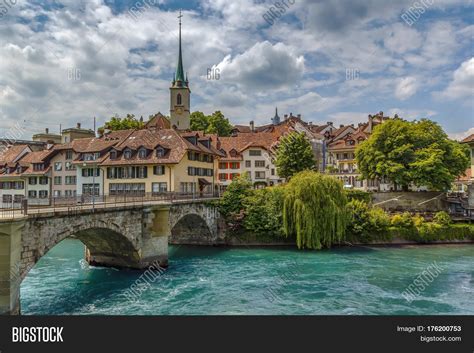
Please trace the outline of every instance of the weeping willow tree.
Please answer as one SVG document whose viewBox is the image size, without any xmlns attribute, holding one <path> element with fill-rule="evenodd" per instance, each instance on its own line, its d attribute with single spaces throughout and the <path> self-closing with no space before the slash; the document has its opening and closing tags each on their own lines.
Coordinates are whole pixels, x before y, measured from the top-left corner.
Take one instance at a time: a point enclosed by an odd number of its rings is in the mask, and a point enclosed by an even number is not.
<svg viewBox="0 0 474 353">
<path fill-rule="evenodd" d="M 346 210 L 347 199 L 341 182 L 334 178 L 311 171 L 306 171 L 295 175 L 286 186 L 286 194 L 283 207 L 283 222 L 284 232 L 287 237 L 291 237 L 295 236 L 298 248 L 303 249 L 314 249 L 329 248 L 332 244 L 340 242 L 344 235 L 348 217 Z"/>
</svg>

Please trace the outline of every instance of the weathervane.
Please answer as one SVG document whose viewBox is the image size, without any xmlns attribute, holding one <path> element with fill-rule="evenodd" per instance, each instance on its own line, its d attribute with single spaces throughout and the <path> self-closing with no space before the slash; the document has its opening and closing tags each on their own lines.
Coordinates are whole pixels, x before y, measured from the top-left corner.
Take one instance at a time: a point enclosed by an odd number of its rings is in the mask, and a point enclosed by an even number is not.
<svg viewBox="0 0 474 353">
<path fill-rule="evenodd" d="M 178 18 L 179 20 L 179 24 L 181 27 L 181 18 L 183 17 L 182 12 L 180 9 Z"/>
</svg>

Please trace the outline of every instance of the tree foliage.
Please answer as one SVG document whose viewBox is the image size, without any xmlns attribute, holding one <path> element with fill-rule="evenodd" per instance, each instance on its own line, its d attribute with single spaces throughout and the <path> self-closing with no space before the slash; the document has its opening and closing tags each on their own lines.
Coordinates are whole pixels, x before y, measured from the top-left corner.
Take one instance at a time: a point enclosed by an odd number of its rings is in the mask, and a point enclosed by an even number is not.
<svg viewBox="0 0 474 353">
<path fill-rule="evenodd" d="M 98 129 L 99 133 L 102 135 L 106 129 L 114 131 L 121 130 L 136 129 L 140 129 L 144 128 L 143 118 L 138 119 L 137 120 L 133 114 L 127 114 L 126 118 L 121 118 L 118 116 L 111 117 L 111 119 L 104 124 L 104 126 Z"/>
<path fill-rule="evenodd" d="M 447 190 L 458 176 L 463 174 L 469 165 L 468 148 L 463 145 L 450 139 L 438 124 L 427 119 L 411 122 L 396 118 L 388 121 L 376 127 L 370 138 L 359 146 L 356 152 L 357 163 L 363 178 L 368 179 L 386 178 L 407 190 L 411 184 L 418 186 L 427 186 L 431 189 L 438 190 Z"/>
<path fill-rule="evenodd" d="M 218 111 L 215 112 L 211 115 L 207 116 L 203 113 L 198 111 L 192 113 L 190 117 L 190 126 L 191 130 L 196 131 L 204 131 L 205 133 L 209 133 L 216 134 L 220 136 L 230 136 L 231 130 L 233 128 L 228 119 L 224 116 L 222 112 Z"/>
<path fill-rule="evenodd" d="M 275 236 L 282 236 L 282 213 L 285 190 L 283 186 L 276 186 L 263 189 L 255 190 L 245 198 L 243 204 L 245 211 L 244 225 L 247 230 L 259 234 L 269 234 Z"/>
<path fill-rule="evenodd" d="M 364 201 L 354 199 L 347 204 L 349 219 L 347 227 L 347 239 L 353 241 L 367 243 L 377 239 L 381 239 L 382 236 L 387 234 L 387 231 L 390 225 L 390 217 L 381 209 L 376 207 L 372 207 Z"/>
<path fill-rule="evenodd" d="M 284 178 L 290 179 L 294 175 L 302 171 L 315 169 L 315 162 L 311 144 L 303 133 L 292 132 L 280 140 L 278 146 L 276 153 L 276 159 L 275 164 L 277 168 L 278 175 Z"/>
<path fill-rule="evenodd" d="M 344 236 L 347 220 L 346 206 L 347 202 L 347 198 L 343 188 L 342 183 L 334 178 L 311 171 L 306 171 L 295 175 L 286 186 L 286 190 L 283 208 L 283 224 L 284 232 L 287 237 L 295 235 L 298 248 L 317 249 L 324 247 L 329 248 L 332 244 L 340 242 Z"/>
<path fill-rule="evenodd" d="M 252 190 L 252 184 L 248 174 L 245 173 L 240 176 L 234 179 L 223 194 L 221 199 L 219 203 L 219 210 L 225 217 L 230 218 L 234 217 L 241 213 L 244 208 L 244 202 L 245 198 L 251 194 Z"/>
</svg>

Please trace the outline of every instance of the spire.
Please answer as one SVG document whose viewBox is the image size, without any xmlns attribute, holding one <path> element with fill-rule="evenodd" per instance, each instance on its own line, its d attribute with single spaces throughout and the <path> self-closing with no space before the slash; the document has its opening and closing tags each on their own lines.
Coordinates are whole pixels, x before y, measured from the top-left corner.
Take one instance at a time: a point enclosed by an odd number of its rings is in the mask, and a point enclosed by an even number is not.
<svg viewBox="0 0 474 353">
<path fill-rule="evenodd" d="M 281 121 L 279 116 L 278 115 L 278 108 L 276 107 L 275 115 L 273 119 L 272 120 L 273 125 L 276 125 L 280 124 L 280 120 Z"/>
<path fill-rule="evenodd" d="M 181 10 L 180 10 L 178 18 L 179 20 L 179 50 L 178 63 L 175 78 L 177 85 L 182 86 L 186 82 L 185 79 L 183 67 L 182 56 L 181 34 L 181 28 L 182 26 L 181 19 L 183 16 Z"/>
</svg>

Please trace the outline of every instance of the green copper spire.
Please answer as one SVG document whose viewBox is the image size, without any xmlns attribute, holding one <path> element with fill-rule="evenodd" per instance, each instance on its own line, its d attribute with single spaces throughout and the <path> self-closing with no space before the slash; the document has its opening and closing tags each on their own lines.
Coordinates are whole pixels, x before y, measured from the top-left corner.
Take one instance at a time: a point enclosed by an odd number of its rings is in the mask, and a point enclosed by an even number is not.
<svg viewBox="0 0 474 353">
<path fill-rule="evenodd" d="M 178 64 L 175 77 L 176 85 L 179 86 L 185 86 L 186 81 L 185 78 L 183 67 L 182 56 L 181 33 L 181 25 L 182 27 L 181 20 L 182 16 L 181 10 L 178 17 L 179 19 L 179 49 Z"/>
</svg>

